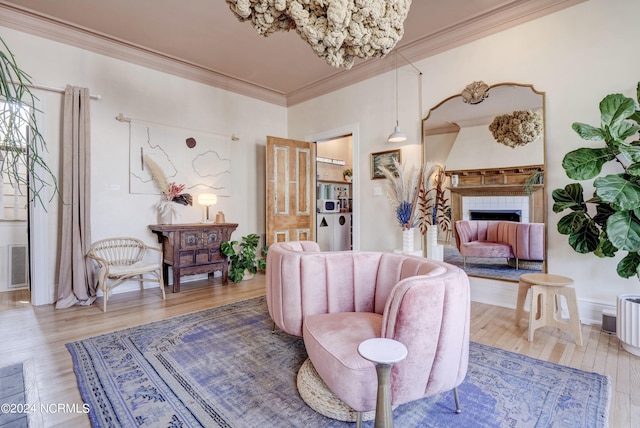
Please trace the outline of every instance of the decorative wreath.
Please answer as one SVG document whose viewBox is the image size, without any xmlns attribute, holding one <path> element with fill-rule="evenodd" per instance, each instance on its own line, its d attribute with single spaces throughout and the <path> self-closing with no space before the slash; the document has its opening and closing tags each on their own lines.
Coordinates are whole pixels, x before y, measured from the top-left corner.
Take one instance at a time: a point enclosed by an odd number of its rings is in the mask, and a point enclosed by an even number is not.
<svg viewBox="0 0 640 428">
<path fill-rule="evenodd" d="M 543 130 L 542 111 L 533 112 L 530 110 L 520 110 L 507 114 L 496 116 L 493 121 L 489 126 L 489 129 L 492 133 L 495 140 L 500 143 L 512 148 L 523 146 L 537 140 L 541 135 Z"/>
<path fill-rule="evenodd" d="M 461 93 L 464 102 L 468 104 L 479 104 L 489 96 L 489 86 L 482 81 L 474 81 L 474 82 L 466 86 L 464 90 Z"/>
</svg>

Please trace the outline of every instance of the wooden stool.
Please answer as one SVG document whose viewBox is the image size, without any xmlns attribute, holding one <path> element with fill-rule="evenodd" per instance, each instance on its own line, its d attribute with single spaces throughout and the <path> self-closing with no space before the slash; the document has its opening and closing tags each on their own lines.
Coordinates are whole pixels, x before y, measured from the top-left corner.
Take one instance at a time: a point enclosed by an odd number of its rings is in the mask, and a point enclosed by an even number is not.
<svg viewBox="0 0 640 428">
<path fill-rule="evenodd" d="M 573 280 L 564 276 L 548 274 L 524 274 L 520 276 L 515 319 L 515 324 L 519 325 L 525 311 L 524 304 L 528 290 L 531 290 L 529 315 L 528 340 L 533 341 L 535 329 L 545 326 L 552 326 L 569 332 L 573 334 L 577 345 L 583 346 L 579 314 L 575 289 L 567 286 L 573 284 Z M 569 319 L 562 319 L 561 296 L 565 296 L 569 313 Z"/>
</svg>

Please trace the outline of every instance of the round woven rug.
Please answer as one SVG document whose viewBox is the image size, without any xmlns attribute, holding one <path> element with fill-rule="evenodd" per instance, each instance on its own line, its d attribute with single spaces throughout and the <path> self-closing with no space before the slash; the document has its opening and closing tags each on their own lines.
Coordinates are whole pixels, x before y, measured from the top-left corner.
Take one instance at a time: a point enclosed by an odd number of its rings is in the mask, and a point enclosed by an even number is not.
<svg viewBox="0 0 640 428">
<path fill-rule="evenodd" d="M 302 365 L 297 374 L 297 386 L 301 397 L 306 404 L 318 413 L 330 418 L 342 421 L 351 422 L 355 422 L 357 418 L 357 412 L 342 402 L 336 395 L 332 393 L 318 374 L 311 361 L 308 358 Z M 362 412 L 362 420 L 365 421 L 373 420 L 375 416 L 375 411 Z"/>
</svg>

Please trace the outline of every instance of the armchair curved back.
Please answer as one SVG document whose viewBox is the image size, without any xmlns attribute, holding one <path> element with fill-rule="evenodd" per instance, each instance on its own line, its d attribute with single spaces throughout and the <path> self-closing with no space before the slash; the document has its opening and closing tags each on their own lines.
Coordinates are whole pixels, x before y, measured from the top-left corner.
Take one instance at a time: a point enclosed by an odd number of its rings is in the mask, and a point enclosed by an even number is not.
<svg viewBox="0 0 640 428">
<path fill-rule="evenodd" d="M 399 341 L 407 347 L 408 355 L 405 360 L 395 365 L 391 375 L 392 393 L 394 404 L 399 404 L 452 389 L 462 382 L 467 372 L 469 349 L 470 302 L 468 277 L 461 269 L 448 265 L 437 277 L 414 276 L 406 279 L 397 284 L 387 302 L 383 316 L 381 336 Z"/>
<path fill-rule="evenodd" d="M 456 244 L 461 256 L 482 257 L 513 257 L 517 259 L 545 261 L 545 223 L 524 223 L 507 221 L 477 220 L 460 220 L 455 223 L 456 237 Z M 491 244 L 500 244 L 500 247 Z"/>
<path fill-rule="evenodd" d="M 517 229 L 522 223 L 492 220 L 478 220 L 466 221 L 462 220 L 455 223 L 456 235 L 456 242 L 459 249 L 463 243 L 468 243 L 474 241 L 488 241 L 508 244 L 512 244 L 516 241 Z"/>
<path fill-rule="evenodd" d="M 516 258 L 530 260 L 546 260 L 545 253 L 545 223 L 524 223 L 518 226 L 517 239 L 516 237 L 517 244 L 515 252 Z"/>
<path fill-rule="evenodd" d="M 107 300 L 112 289 L 131 279 L 137 279 L 142 290 L 144 282 L 154 282 L 159 283 L 163 299 L 165 299 L 164 284 L 162 273 L 161 250 L 157 248 L 147 247 L 140 239 L 128 237 L 117 237 L 95 241 L 88 252 L 87 257 L 95 260 L 98 265 L 98 287 L 103 291 L 103 311 L 107 312 Z M 156 263 L 143 260 L 148 249 L 159 254 L 159 259 Z"/>
<path fill-rule="evenodd" d="M 373 252 L 320 252 L 317 243 L 302 241 L 271 244 L 269 248 L 266 272 L 266 296 L 270 315 L 277 326 L 287 333 L 302 337 L 302 324 L 305 316 L 328 313 L 347 312 L 370 312 L 382 315 L 391 292 L 399 281 L 417 275 L 436 276 L 446 272 L 446 268 L 440 263 L 423 258 L 391 253 Z"/>
<path fill-rule="evenodd" d="M 127 237 L 119 237 L 100 240 L 93 243 L 88 253 L 88 256 L 104 263 L 108 265 L 116 266 L 131 265 L 141 261 L 147 248 L 147 246 L 139 239 Z"/>
</svg>

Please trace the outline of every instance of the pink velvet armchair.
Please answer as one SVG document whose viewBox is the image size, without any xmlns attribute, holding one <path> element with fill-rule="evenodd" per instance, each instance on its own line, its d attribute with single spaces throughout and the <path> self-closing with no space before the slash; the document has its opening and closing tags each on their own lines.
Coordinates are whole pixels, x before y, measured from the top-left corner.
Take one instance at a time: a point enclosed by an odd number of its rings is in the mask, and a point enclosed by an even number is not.
<svg viewBox="0 0 640 428">
<path fill-rule="evenodd" d="M 276 325 L 289 334 L 303 336 L 308 355 L 315 368 L 330 390 L 351 408 L 359 412 L 370 411 L 376 407 L 377 376 L 374 364 L 358 355 L 357 346 L 364 340 L 376 337 L 391 338 L 404 344 L 408 350 L 408 357 L 393 367 L 391 374 L 391 393 L 393 406 L 457 388 L 466 375 L 468 363 L 470 297 L 468 279 L 464 271 L 452 265 L 423 258 L 390 253 L 370 252 L 319 252 L 317 245 L 311 242 L 290 242 L 270 245 L 267 262 L 267 300 L 270 314 Z"/>
</svg>

